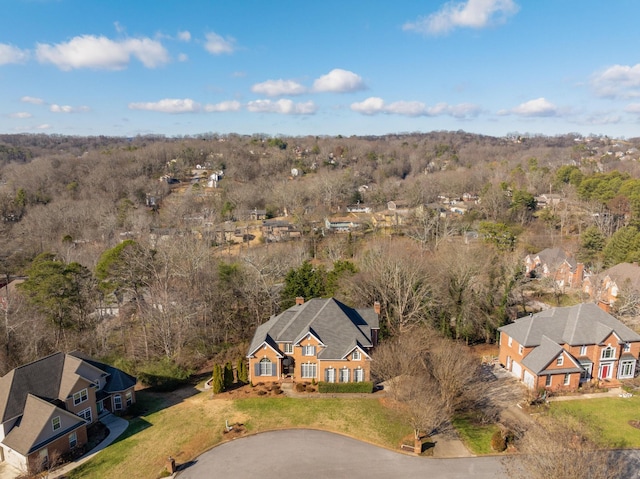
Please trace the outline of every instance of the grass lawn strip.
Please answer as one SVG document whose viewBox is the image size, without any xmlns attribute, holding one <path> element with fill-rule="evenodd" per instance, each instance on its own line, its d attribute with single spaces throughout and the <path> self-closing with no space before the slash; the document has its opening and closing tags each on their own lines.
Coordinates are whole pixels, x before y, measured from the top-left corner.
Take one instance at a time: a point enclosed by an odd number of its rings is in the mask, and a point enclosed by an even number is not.
<svg viewBox="0 0 640 479">
<path fill-rule="evenodd" d="M 498 426 L 494 424 L 481 425 L 477 423 L 473 416 L 468 413 L 463 415 L 457 415 L 453 420 L 453 424 L 461 439 L 467 448 L 473 453 L 477 455 L 495 454 L 491 447 L 491 439 L 494 433 L 499 430 Z"/>
</svg>

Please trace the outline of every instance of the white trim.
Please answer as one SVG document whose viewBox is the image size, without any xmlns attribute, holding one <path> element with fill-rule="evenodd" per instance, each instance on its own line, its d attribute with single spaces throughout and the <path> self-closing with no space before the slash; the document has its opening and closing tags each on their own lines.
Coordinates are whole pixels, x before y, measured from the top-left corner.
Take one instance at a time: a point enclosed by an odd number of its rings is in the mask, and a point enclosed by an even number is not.
<svg viewBox="0 0 640 479">
<path fill-rule="evenodd" d="M 300 345 L 301 341 L 308 339 L 311 337 L 315 338 L 318 343 L 319 347 L 320 346 L 326 347 L 326 345 L 314 334 L 310 331 L 307 331 L 301 338 L 295 341 L 294 340 L 294 345 Z"/>
<path fill-rule="evenodd" d="M 254 357 L 256 352 L 260 349 L 264 347 L 268 347 L 275 352 L 278 358 L 282 358 L 284 357 L 279 351 L 275 349 L 265 341 L 262 342 L 262 343 L 247 355 L 247 358 L 251 358 Z"/>
<path fill-rule="evenodd" d="M 355 347 L 350 350 L 341 358 L 339 359 L 347 359 L 353 352 L 353 351 L 357 349 L 358 350 L 364 355 L 366 359 L 371 359 L 371 358 L 361 347 L 356 345 Z"/>
</svg>

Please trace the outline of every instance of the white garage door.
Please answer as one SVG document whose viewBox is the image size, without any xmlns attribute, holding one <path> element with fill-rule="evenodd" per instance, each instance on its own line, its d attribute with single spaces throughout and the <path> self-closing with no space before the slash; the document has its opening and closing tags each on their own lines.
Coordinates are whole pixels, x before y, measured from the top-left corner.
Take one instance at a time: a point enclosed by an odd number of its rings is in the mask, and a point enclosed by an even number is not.
<svg viewBox="0 0 640 479">
<path fill-rule="evenodd" d="M 513 375 L 519 379 L 522 379 L 522 366 L 518 363 L 514 361 L 512 363 L 512 375 Z"/>
<path fill-rule="evenodd" d="M 534 389 L 534 377 L 530 372 L 525 370 L 524 375 L 524 382 L 526 386 L 530 389 Z"/>
</svg>

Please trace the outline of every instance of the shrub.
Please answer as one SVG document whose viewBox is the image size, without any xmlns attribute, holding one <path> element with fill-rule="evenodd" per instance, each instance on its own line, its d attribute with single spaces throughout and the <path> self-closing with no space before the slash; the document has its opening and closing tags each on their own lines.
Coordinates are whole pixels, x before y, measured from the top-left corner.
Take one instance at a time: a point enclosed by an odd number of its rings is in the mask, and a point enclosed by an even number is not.
<svg viewBox="0 0 640 479">
<path fill-rule="evenodd" d="M 373 393 L 373 382 L 360 382 L 338 383 L 318 382 L 318 389 L 320 393 Z"/>
<path fill-rule="evenodd" d="M 240 358 L 237 362 L 237 377 L 238 381 L 244 384 L 248 383 L 248 369 L 246 361 L 244 358 Z"/>
<path fill-rule="evenodd" d="M 491 447 L 494 451 L 498 452 L 502 452 L 506 450 L 507 446 L 506 439 L 503 435 L 501 430 L 496 430 L 492 436 L 491 441 Z"/>
<path fill-rule="evenodd" d="M 263 390 L 260 390 L 256 393 L 260 396 L 263 396 L 267 394 L 267 391 Z"/>
<path fill-rule="evenodd" d="M 297 392 L 305 392 L 307 385 L 304 383 L 296 383 L 295 388 Z"/>
<path fill-rule="evenodd" d="M 159 360 L 147 363 L 141 367 L 137 374 L 139 380 L 155 391 L 172 391 L 188 381 L 191 375 L 191 371 L 186 369 L 167 358 L 164 358 Z"/>
<path fill-rule="evenodd" d="M 212 381 L 211 385 L 213 394 L 217 394 L 223 392 L 224 388 L 224 382 L 222 369 L 219 364 L 214 364 L 213 371 Z"/>
<path fill-rule="evenodd" d="M 234 380 L 233 366 L 232 366 L 231 362 L 227 362 L 224 367 L 223 374 L 223 386 L 224 390 L 228 390 L 232 388 Z"/>
</svg>

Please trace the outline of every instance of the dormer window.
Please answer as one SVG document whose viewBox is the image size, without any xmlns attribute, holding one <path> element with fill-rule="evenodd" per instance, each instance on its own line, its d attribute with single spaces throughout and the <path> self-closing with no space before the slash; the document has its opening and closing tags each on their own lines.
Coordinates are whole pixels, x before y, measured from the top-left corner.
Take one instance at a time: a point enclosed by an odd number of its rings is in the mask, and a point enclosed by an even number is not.
<svg viewBox="0 0 640 479">
<path fill-rule="evenodd" d="M 59 416 L 57 416 L 52 418 L 52 427 L 53 431 L 55 431 L 61 428 L 61 421 Z"/>
<path fill-rule="evenodd" d="M 356 350 L 353 351 L 352 356 L 352 360 L 356 361 L 360 361 L 361 359 L 361 355 L 360 351 L 356 349 Z"/>
<path fill-rule="evenodd" d="M 565 356 L 561 355 L 557 357 L 556 364 L 558 366 L 562 366 L 564 361 L 564 357 Z"/>
<path fill-rule="evenodd" d="M 614 348 L 609 345 L 605 348 L 602 351 L 601 355 L 601 359 L 614 359 L 615 357 L 615 348 Z"/>
</svg>

